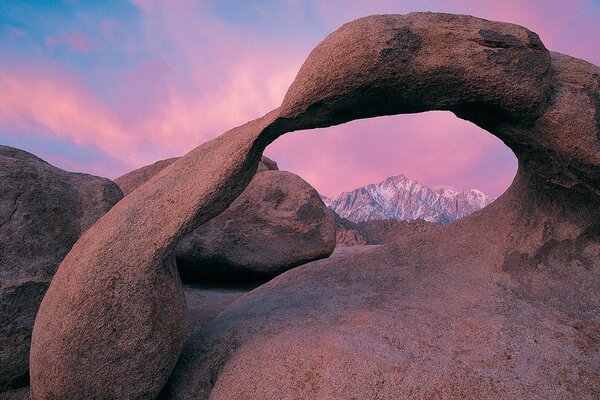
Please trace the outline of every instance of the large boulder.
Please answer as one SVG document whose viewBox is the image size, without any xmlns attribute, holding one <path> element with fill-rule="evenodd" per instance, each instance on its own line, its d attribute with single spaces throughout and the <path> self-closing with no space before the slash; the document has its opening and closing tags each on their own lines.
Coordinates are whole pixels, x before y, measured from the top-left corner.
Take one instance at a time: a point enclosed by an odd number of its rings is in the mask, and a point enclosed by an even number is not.
<svg viewBox="0 0 600 400">
<path fill-rule="evenodd" d="M 43 296 L 59 264 L 82 233 L 113 206 L 122 196 L 120 189 L 110 180 L 85 174 L 67 172 L 52 166 L 39 158 L 27 152 L 5 146 L 0 147 L 0 391 L 28 384 L 29 347 L 35 316 Z"/>
<path fill-rule="evenodd" d="M 366 17 L 342 26 L 313 50 L 286 95 L 281 107 L 194 149 L 119 202 L 78 241 L 61 264 L 41 304 L 33 333 L 31 363 L 33 398 L 155 398 L 175 365 L 185 338 L 184 309 L 180 283 L 170 255 L 181 238 L 226 209 L 252 179 L 265 146 L 286 132 L 333 125 L 359 118 L 447 109 L 495 134 L 511 148 L 519 160 L 519 170 L 511 188 L 491 206 L 449 226 L 357 254 L 335 257 L 292 269 L 242 298 L 191 337 L 163 396 L 181 399 L 218 398 L 396 398 L 400 397 L 493 398 L 595 398 L 599 397 L 600 283 L 600 102 L 600 68 L 583 61 L 547 51 L 536 34 L 522 27 L 465 16 L 421 13 Z"/>
<path fill-rule="evenodd" d="M 600 299 L 598 253 L 582 262 L 576 258 L 551 256 L 517 267 L 507 264 L 507 243 L 497 245 L 502 234 L 520 226 L 521 222 L 513 213 L 500 227 L 492 212 L 506 213 L 511 205 L 498 203 L 487 213 L 439 229 L 436 234 L 426 233 L 366 252 L 328 258 L 295 268 L 253 291 L 195 333 L 186 346 L 163 398 L 178 399 L 345 399 L 445 398 L 450 399 L 560 398 L 595 399 L 600 395 L 599 339 L 600 327 L 597 312 Z M 590 242 L 582 237 L 575 241 L 581 246 Z"/>
<path fill-rule="evenodd" d="M 291 268 L 304 263 L 329 256 L 335 248 L 335 227 L 333 214 L 324 204 L 317 192 L 306 182 L 292 173 L 279 171 L 275 162 L 263 156 L 257 170 L 257 174 L 241 195 L 221 214 L 182 238 L 175 250 L 177 266 L 183 281 L 209 283 L 258 282 L 267 280 Z M 115 181 L 127 195 L 163 169 L 178 159 L 174 158 L 159 161 L 126 174 Z"/>
<path fill-rule="evenodd" d="M 304 263 L 329 256 L 334 251 L 336 233 L 333 212 L 326 207 L 316 190 L 298 176 L 288 172 L 268 171 L 256 175 L 245 190 L 226 211 L 201 226 L 180 241 L 175 250 L 178 268 L 183 280 L 208 281 L 265 281 L 291 268 Z"/>
</svg>

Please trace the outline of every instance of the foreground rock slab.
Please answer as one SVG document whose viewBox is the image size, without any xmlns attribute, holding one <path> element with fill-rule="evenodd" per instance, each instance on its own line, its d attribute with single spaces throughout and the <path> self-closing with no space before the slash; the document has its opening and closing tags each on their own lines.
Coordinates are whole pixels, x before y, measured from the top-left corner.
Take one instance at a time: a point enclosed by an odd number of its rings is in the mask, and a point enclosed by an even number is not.
<svg viewBox="0 0 600 400">
<path fill-rule="evenodd" d="M 184 291 L 186 300 L 187 318 L 186 336 L 190 336 L 217 316 L 224 311 L 233 303 L 256 287 L 256 285 L 221 286 L 215 285 L 202 285 L 184 284 Z"/>
<path fill-rule="evenodd" d="M 598 263 L 592 272 L 576 261 L 555 261 L 546 266 L 532 263 L 529 270 L 512 271 L 496 246 L 497 234 L 519 222 L 512 218 L 498 231 L 479 235 L 476 230 L 485 223 L 498 222 L 488 216 L 443 228 L 435 235 L 426 234 L 406 241 L 318 261 L 291 270 L 253 291 L 198 331 L 187 344 L 173 376 L 170 391 L 164 398 L 181 399 L 316 399 L 363 398 L 368 399 L 429 398 L 469 399 L 544 398 L 596 399 L 600 393 L 599 341 L 600 323 L 586 315 L 600 302 Z M 569 270 L 569 283 L 564 283 L 565 268 Z M 350 250 L 370 248 L 375 246 L 345 248 Z M 493 211 L 507 211 L 491 206 Z"/>
<path fill-rule="evenodd" d="M 12 387 L 28 385 L 29 347 L 35 316 L 43 296 L 59 264 L 82 233 L 111 208 L 122 196 L 120 189 L 110 180 L 85 174 L 67 172 L 53 166 L 28 152 L 5 146 L 0 146 L 0 392 Z"/>
<path fill-rule="evenodd" d="M 350 22 L 329 36 L 312 51 L 278 109 L 193 150 L 124 198 L 78 241 L 62 263 L 39 309 L 32 341 L 32 393 L 34 398 L 155 398 L 174 367 L 183 344 L 185 319 L 181 287 L 170 256 L 181 238 L 228 207 L 250 182 L 265 146 L 285 132 L 333 125 L 359 118 L 447 109 L 496 135 L 512 149 L 519 160 L 519 170 L 511 189 L 491 206 L 446 228 L 448 236 L 414 239 L 409 246 L 391 244 L 349 259 L 338 257 L 294 269 L 276 278 L 201 329 L 188 343 L 164 396 L 182 399 L 221 398 L 344 398 L 350 393 L 358 397 L 505 397 L 598 397 L 598 359 L 600 227 L 599 68 L 580 60 L 547 51 L 536 34 L 522 27 L 464 16 L 420 13 L 403 16 L 373 16 Z"/>
</svg>

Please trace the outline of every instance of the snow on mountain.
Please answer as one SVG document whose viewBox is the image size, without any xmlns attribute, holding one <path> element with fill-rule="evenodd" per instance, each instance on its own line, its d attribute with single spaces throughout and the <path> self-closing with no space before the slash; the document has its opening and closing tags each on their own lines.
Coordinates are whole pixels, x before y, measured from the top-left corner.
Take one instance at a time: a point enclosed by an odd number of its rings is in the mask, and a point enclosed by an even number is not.
<svg viewBox="0 0 600 400">
<path fill-rule="evenodd" d="M 430 222 L 448 223 L 466 216 L 486 206 L 496 199 L 474 189 L 459 192 L 449 188 L 432 189 L 415 181 L 409 179 L 402 175 L 387 178 L 381 182 L 364 186 L 349 192 L 344 192 L 330 198 L 323 196 L 324 203 L 342 217 L 354 222 L 394 219 L 405 221 L 420 219 Z"/>
</svg>

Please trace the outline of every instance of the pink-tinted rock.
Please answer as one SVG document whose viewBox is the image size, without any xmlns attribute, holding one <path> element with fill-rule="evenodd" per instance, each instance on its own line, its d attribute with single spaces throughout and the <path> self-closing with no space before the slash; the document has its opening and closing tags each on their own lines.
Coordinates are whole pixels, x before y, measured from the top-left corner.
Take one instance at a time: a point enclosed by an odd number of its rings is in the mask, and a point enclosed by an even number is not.
<svg viewBox="0 0 600 400">
<path fill-rule="evenodd" d="M 178 268 L 183 279 L 200 282 L 265 281 L 298 265 L 329 256 L 335 248 L 335 221 L 333 212 L 326 207 L 316 190 L 299 177 L 289 172 L 275 171 L 266 171 L 256 175 L 246 189 L 223 213 L 204 224 L 182 239 L 175 249 Z"/>
<path fill-rule="evenodd" d="M 197 148 L 161 171 L 149 181 L 123 198 L 78 241 L 61 264 L 43 300 L 35 322 L 31 349 L 31 394 L 34 399 L 74 398 L 87 399 L 155 398 L 166 381 L 176 362 L 185 337 L 185 310 L 184 297 L 172 254 L 177 241 L 198 226 L 225 210 L 251 180 L 260 160 L 260 152 L 269 141 L 258 137 L 273 120 L 277 113 L 271 113 L 262 118 L 235 129 Z"/>
<path fill-rule="evenodd" d="M 373 220 L 356 223 L 343 218 L 336 214 L 336 244 L 341 247 L 346 247 L 370 245 L 378 245 L 405 239 L 407 237 L 430 230 L 438 228 L 438 224 L 426 222 L 422 220 L 402 221 L 392 219 L 384 220 Z"/>
<path fill-rule="evenodd" d="M 522 27 L 464 16 L 420 13 L 403 16 L 372 16 L 346 24 L 323 41 L 308 57 L 279 109 L 196 148 L 124 198 L 76 243 L 56 274 L 39 310 L 32 341 L 32 392 L 34 398 L 155 398 L 175 364 L 184 336 L 184 316 L 180 284 L 172 264 L 167 263 L 178 240 L 227 208 L 250 181 L 265 147 L 284 132 L 338 124 L 358 118 L 432 110 L 448 110 L 483 127 L 509 145 L 519 159 L 519 171 L 511 189 L 491 206 L 433 234 L 429 232 L 349 257 L 336 257 L 293 269 L 247 295 L 192 336 L 163 396 L 181 399 L 281 398 L 562 398 L 596 398 L 600 395 L 598 349 L 600 314 L 600 207 L 599 84 L 600 68 L 567 56 L 549 53 L 536 34 Z"/>
<path fill-rule="evenodd" d="M 595 398 L 600 396 L 600 228 L 600 156 L 598 114 L 594 99 L 600 94 L 600 68 L 554 52 L 551 59 L 536 35 L 520 27 L 466 17 L 431 14 L 370 17 L 347 24 L 317 47 L 306 62 L 283 102 L 286 127 L 303 120 L 303 128 L 337 123 L 358 117 L 445 108 L 476 123 L 503 139 L 519 158 L 519 172 L 511 188 L 492 205 L 452 225 L 421 232 L 365 252 L 333 257 L 293 269 L 250 293 L 195 334 L 187 344 L 164 397 L 182 399 L 281 398 L 472 398 Z M 394 52 L 392 44 L 398 45 L 389 67 L 377 61 Z"/>
<path fill-rule="evenodd" d="M 333 215 L 325 206 L 316 191 L 299 177 L 288 172 L 280 172 L 275 162 L 263 156 L 254 179 L 239 197 L 223 213 L 204 224 L 180 240 L 175 252 L 178 269 L 184 280 L 199 282 L 221 282 L 264 281 L 295 266 L 330 255 L 335 245 Z M 177 159 L 167 159 L 128 173 L 116 180 L 125 193 L 130 193 Z"/>
<path fill-rule="evenodd" d="M 336 242 L 337 246 L 341 247 L 345 247 L 362 246 L 367 245 L 366 241 L 359 232 L 355 229 L 346 229 L 342 230 L 337 230 L 336 235 Z"/>
<path fill-rule="evenodd" d="M 158 173 L 179 159 L 179 157 L 175 157 L 157 161 L 157 162 L 137 169 L 123 175 L 114 180 L 116 184 L 120 187 L 123 192 L 124 196 L 128 195 L 132 191 L 149 180 Z"/>
<path fill-rule="evenodd" d="M 119 177 L 115 181 L 119 186 L 123 192 L 124 196 L 128 194 L 138 187 L 145 183 L 162 170 L 179 159 L 179 157 L 172 158 L 161 160 L 154 163 L 137 169 Z M 258 166 L 257 173 L 269 170 L 279 170 L 276 162 L 264 156 L 263 156 Z"/>
<path fill-rule="evenodd" d="M 110 180 L 85 174 L 66 172 L 53 166 L 28 152 L 0 145 L 0 391 L 28 384 L 29 347 L 35 316 L 43 296 L 58 265 L 81 234 L 116 203 L 123 196 L 118 187 Z"/>
</svg>

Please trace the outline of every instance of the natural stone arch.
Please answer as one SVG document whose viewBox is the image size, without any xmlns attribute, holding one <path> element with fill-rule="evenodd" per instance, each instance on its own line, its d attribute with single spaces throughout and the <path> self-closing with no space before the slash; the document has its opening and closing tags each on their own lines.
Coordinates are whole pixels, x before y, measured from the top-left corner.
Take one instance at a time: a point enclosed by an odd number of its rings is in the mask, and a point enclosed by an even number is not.
<svg viewBox="0 0 600 400">
<path fill-rule="evenodd" d="M 433 110 L 449 110 L 496 135 L 514 151 L 521 165 L 513 186 L 498 200 L 493 211 L 465 219 L 486 224 L 509 219 L 517 221 L 510 231 L 498 231 L 498 253 L 506 254 L 504 268 L 517 270 L 535 258 L 551 257 L 557 245 L 564 257 L 573 258 L 577 248 L 583 263 L 598 264 L 598 207 L 600 195 L 600 68 L 561 54 L 550 54 L 535 34 L 520 26 L 455 15 L 420 13 L 403 16 L 373 16 L 350 22 L 329 36 L 310 54 L 279 108 L 194 149 L 120 202 L 79 240 L 62 263 L 42 303 L 34 328 L 31 355 L 32 394 L 34 398 L 155 398 L 173 368 L 183 344 L 184 307 L 180 284 L 170 257 L 173 247 L 182 236 L 224 210 L 251 180 L 263 149 L 280 135 L 290 131 L 338 124 L 358 118 Z M 564 201 L 577 199 L 578 209 L 565 208 Z"/>
</svg>

